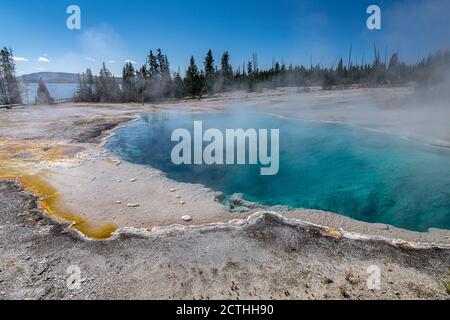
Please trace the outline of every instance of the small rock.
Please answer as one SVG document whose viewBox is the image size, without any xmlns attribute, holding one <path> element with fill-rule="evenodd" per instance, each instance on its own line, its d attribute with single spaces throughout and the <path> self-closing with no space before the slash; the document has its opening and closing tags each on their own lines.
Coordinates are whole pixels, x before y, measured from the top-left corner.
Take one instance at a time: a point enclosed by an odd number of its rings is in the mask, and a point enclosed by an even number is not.
<svg viewBox="0 0 450 320">
<path fill-rule="evenodd" d="M 171 188 L 170 191 L 171 192 L 175 192 L 177 190 L 175 188 Z"/>
<path fill-rule="evenodd" d="M 135 204 L 129 203 L 128 206 L 130 208 L 136 208 L 140 206 L 139 204 Z"/>
<path fill-rule="evenodd" d="M 121 183 L 123 181 L 121 180 L 117 180 L 118 183 Z"/>
<path fill-rule="evenodd" d="M 180 204 L 183 205 L 185 204 L 185 201 L 180 201 Z"/>
<path fill-rule="evenodd" d="M 131 182 L 135 182 L 138 180 L 135 178 L 128 180 Z"/>
<path fill-rule="evenodd" d="M 122 201 L 116 201 L 116 204 L 122 204 Z"/>
<path fill-rule="evenodd" d="M 182 220 L 186 222 L 191 222 L 192 221 L 192 217 L 188 215 L 186 215 L 182 217 Z"/>
<path fill-rule="evenodd" d="M 179 199 L 182 197 L 179 195 L 177 195 L 176 198 Z"/>
</svg>

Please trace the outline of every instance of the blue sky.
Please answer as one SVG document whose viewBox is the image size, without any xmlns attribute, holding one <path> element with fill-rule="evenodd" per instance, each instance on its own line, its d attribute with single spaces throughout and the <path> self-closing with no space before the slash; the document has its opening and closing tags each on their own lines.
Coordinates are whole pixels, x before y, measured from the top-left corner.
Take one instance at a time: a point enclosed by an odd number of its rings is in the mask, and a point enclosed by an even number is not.
<svg viewBox="0 0 450 320">
<path fill-rule="evenodd" d="M 450 0 L 276 0 L 241 1 L 233 0 L 159 0 L 108 0 L 2 0 L 0 11 L 0 45 L 12 47 L 16 60 L 18 74 L 46 71 L 80 72 L 89 67 L 96 73 L 104 60 L 115 75 L 120 75 L 125 60 L 135 61 L 137 67 L 143 64 L 150 49 L 161 48 L 168 54 L 172 69 L 184 71 L 190 55 L 194 55 L 200 65 L 207 50 L 211 47 L 218 63 L 223 50 L 230 50 L 233 66 L 242 65 L 244 60 L 250 59 L 253 52 L 257 52 L 260 66 L 266 67 L 271 65 L 273 58 L 288 63 L 309 65 L 312 56 L 314 64 L 331 65 L 342 56 L 346 59 L 350 44 L 354 47 L 354 60 L 373 59 L 373 44 L 377 45 L 384 54 L 385 48 L 389 54 L 398 50 L 402 59 L 412 62 L 436 49 L 450 47 Z M 382 10 L 382 31 L 369 31 L 366 27 L 366 9 L 371 4 L 378 4 Z M 68 30 L 66 26 L 66 8 L 73 3 L 81 7 L 82 30 Z"/>
</svg>

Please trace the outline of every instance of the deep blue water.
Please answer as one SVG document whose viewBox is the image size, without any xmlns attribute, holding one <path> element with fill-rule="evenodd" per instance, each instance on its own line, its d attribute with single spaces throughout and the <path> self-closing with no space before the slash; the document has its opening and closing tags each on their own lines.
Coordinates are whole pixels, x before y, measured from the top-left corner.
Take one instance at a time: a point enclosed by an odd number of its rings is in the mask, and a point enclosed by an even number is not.
<svg viewBox="0 0 450 320">
<path fill-rule="evenodd" d="M 199 183 L 229 196 L 235 193 L 243 193 L 245 199 L 268 205 L 285 205 L 295 208 L 309 208 L 331 211 L 362 221 L 384 223 L 416 231 L 426 231 L 431 227 L 450 229 L 450 151 L 431 147 L 401 139 L 394 136 L 343 125 L 307 122 L 297 120 L 283 119 L 261 114 L 185 114 L 166 113 L 146 115 L 138 121 L 118 130 L 116 135 L 107 143 L 107 148 L 124 159 L 134 163 L 148 165 L 164 171 L 169 178 L 182 182 Z M 171 142 L 172 130 L 179 128 L 193 129 L 193 120 L 202 120 L 204 129 L 211 128 L 227 129 L 250 128 L 280 129 L 280 170 L 277 176 L 260 176 L 260 165 L 185 165 L 177 166 L 171 163 L 171 151 L 176 142 Z"/>
</svg>

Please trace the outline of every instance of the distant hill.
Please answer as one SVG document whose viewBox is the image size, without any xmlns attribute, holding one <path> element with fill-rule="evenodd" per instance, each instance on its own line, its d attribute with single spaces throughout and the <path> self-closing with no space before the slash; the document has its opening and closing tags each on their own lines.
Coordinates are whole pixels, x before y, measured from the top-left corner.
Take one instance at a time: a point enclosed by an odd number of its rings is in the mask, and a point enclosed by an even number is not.
<svg viewBox="0 0 450 320">
<path fill-rule="evenodd" d="M 29 83 L 38 83 L 41 77 L 46 83 L 62 83 L 73 84 L 71 83 L 78 84 L 78 74 L 71 73 L 57 72 L 40 72 L 19 76 L 18 78 L 20 82 L 24 80 Z M 117 81 L 121 82 L 121 78 L 116 78 Z"/>
<path fill-rule="evenodd" d="M 25 80 L 26 82 L 33 83 L 38 83 L 39 79 L 41 78 L 47 83 L 78 83 L 78 75 L 76 74 L 71 73 L 53 72 L 41 72 L 37 73 L 34 73 L 17 77 L 21 81 Z"/>
</svg>

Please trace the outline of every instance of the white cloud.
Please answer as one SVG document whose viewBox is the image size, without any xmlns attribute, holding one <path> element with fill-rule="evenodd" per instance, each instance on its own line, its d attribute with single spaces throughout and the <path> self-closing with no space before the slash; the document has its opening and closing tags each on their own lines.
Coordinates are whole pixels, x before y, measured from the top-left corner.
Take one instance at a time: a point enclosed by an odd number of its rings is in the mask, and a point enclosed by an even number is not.
<svg viewBox="0 0 450 320">
<path fill-rule="evenodd" d="M 19 62 L 24 62 L 29 61 L 29 59 L 24 57 L 14 56 L 13 59 L 14 61 Z"/>
<path fill-rule="evenodd" d="M 130 60 L 126 60 L 125 63 L 137 64 L 136 63 L 136 61 Z"/>
<path fill-rule="evenodd" d="M 117 62 L 114 60 L 108 60 L 108 63 L 114 64 Z"/>
<path fill-rule="evenodd" d="M 89 57 L 85 58 L 89 61 L 94 62 L 97 60 Z"/>
<path fill-rule="evenodd" d="M 43 57 L 39 57 L 38 60 L 39 62 L 43 62 L 48 63 L 51 61 L 47 58 Z"/>
</svg>

